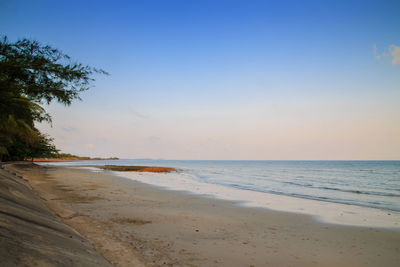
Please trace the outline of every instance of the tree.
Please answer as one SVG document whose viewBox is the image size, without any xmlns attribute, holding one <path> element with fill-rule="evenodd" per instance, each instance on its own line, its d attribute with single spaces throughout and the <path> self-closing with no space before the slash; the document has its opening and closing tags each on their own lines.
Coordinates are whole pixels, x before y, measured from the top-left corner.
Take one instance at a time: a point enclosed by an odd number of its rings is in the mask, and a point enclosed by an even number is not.
<svg viewBox="0 0 400 267">
<path fill-rule="evenodd" d="M 81 92 L 89 89 L 90 83 L 95 80 L 91 77 L 96 73 L 108 74 L 103 70 L 72 62 L 69 56 L 47 45 L 43 45 L 36 41 L 25 39 L 10 43 L 6 36 L 0 40 L 0 160 L 9 159 L 22 159 L 29 155 L 39 156 L 41 150 L 45 155 L 44 149 L 34 150 L 39 146 L 53 150 L 52 139 L 40 133 L 35 127 L 34 123 L 44 121 L 51 122 L 51 117 L 40 104 L 45 103 L 49 104 L 54 100 L 69 106 L 73 100 L 78 99 Z"/>
</svg>

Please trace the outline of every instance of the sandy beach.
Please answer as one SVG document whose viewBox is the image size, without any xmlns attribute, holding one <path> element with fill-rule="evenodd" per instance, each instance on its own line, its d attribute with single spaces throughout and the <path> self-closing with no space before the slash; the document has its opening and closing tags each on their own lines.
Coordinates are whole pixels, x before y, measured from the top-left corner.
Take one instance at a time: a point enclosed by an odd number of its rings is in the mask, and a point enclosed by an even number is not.
<svg viewBox="0 0 400 267">
<path fill-rule="evenodd" d="M 61 217 L 63 221 L 93 243 L 96 250 L 115 266 L 397 266 L 400 261 L 400 229 L 346 226 L 318 222 L 313 217 L 302 214 L 288 213 L 259 208 L 241 207 L 234 202 L 207 198 L 174 191 L 162 190 L 156 187 L 115 176 L 109 171 L 94 172 L 78 168 L 40 166 L 29 164 L 6 165 L 8 169 L 13 170 L 21 174 L 49 208 Z"/>
</svg>

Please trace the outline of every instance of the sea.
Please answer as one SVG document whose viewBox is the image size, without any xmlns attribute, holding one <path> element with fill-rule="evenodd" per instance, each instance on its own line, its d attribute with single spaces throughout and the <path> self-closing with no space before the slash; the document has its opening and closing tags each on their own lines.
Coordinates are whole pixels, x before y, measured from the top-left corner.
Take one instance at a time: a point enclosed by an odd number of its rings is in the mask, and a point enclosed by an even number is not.
<svg viewBox="0 0 400 267">
<path fill-rule="evenodd" d="M 363 207 L 382 211 L 386 214 L 396 213 L 400 214 L 400 161 L 246 161 L 214 160 L 163 160 L 141 159 L 122 159 L 109 161 L 81 161 L 57 163 L 50 163 L 57 165 L 67 165 L 73 167 L 103 165 L 127 165 L 177 167 L 179 172 L 164 173 L 115 172 L 119 176 L 168 189 L 180 191 L 239 202 L 252 206 L 258 206 L 272 208 L 288 199 L 294 200 L 285 207 L 292 205 L 309 205 L 306 203 L 333 203 L 355 207 Z M 286 210 L 293 211 L 293 208 L 286 208 Z M 297 210 L 305 210 L 301 206 Z M 314 200 L 306 202 L 300 200 Z M 282 205 L 278 209 L 285 209 Z M 357 213 L 352 210 L 348 213 Z M 324 209 L 324 205 L 319 209 Z"/>
</svg>

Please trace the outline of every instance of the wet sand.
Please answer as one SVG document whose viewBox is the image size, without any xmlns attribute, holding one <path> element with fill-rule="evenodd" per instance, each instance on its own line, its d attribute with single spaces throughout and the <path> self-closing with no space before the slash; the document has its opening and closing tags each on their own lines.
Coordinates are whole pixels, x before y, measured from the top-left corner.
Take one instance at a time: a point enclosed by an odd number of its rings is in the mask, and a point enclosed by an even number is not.
<svg viewBox="0 0 400 267">
<path fill-rule="evenodd" d="M 108 261 L 117 266 L 397 266 L 400 261 L 400 229 L 388 229 L 337 225 L 318 222 L 311 216 L 238 206 L 235 202 L 205 198 L 180 192 L 164 190 L 141 183 L 115 176 L 111 172 L 103 171 L 96 173 L 87 170 L 62 167 L 47 167 L 28 164 L 9 166 L 24 175 L 33 188 L 51 209 L 62 218 L 64 222 L 93 242 L 95 247 Z"/>
</svg>

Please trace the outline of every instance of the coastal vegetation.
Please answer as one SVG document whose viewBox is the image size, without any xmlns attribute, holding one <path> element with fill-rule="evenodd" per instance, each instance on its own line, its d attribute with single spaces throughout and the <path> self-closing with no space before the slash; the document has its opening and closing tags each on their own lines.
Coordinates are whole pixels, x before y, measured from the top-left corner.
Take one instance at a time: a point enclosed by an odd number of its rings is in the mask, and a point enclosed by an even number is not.
<svg viewBox="0 0 400 267">
<path fill-rule="evenodd" d="M 98 69 L 72 61 L 68 55 L 48 45 L 43 45 L 37 41 L 24 39 L 11 43 L 6 36 L 0 40 L 0 161 L 21 160 L 29 158 L 56 158 L 61 155 L 53 143 L 53 139 L 36 128 L 35 123 L 46 122 L 51 123 L 51 117 L 42 106 L 44 103 L 48 104 L 55 101 L 68 106 L 76 99 L 80 99 L 79 94 L 84 91 L 89 89 L 94 74 L 107 74 L 104 70 Z"/>
</svg>

